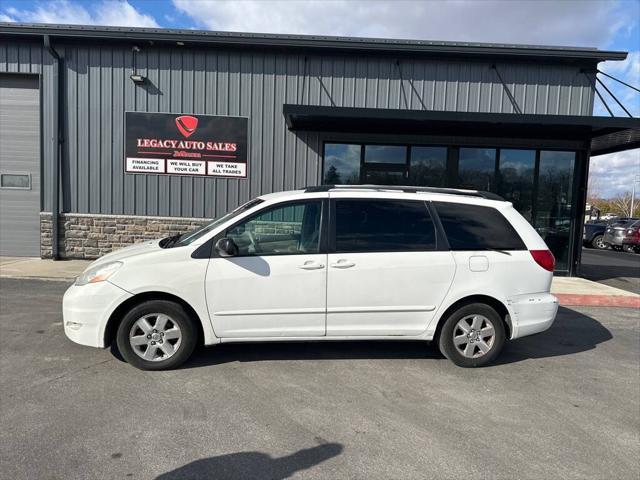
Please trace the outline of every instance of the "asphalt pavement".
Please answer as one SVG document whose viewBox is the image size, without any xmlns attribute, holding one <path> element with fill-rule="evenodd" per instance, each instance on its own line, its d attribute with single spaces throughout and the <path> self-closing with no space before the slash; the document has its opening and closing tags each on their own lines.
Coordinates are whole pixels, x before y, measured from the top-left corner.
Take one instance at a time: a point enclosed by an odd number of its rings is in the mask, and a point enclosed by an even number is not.
<svg viewBox="0 0 640 480">
<path fill-rule="evenodd" d="M 601 250 L 582 248 L 581 276 L 590 280 L 598 282 L 635 293 L 640 295 L 640 254 L 609 250 Z"/>
<path fill-rule="evenodd" d="M 460 369 L 441 357 L 435 349 L 418 342 L 362 342 L 232 345 L 202 349 L 180 370 L 149 373 L 133 369 L 108 351 L 74 345 L 64 337 L 60 309 L 65 282 L 6 279 L 0 280 L 0 418 L 1 478 L 13 479 L 331 479 L 614 479 L 638 479 L 640 472 L 637 455 L 640 450 L 639 319 L 636 310 L 605 308 L 562 309 L 551 331 L 510 343 L 497 365 L 481 369 Z"/>
</svg>

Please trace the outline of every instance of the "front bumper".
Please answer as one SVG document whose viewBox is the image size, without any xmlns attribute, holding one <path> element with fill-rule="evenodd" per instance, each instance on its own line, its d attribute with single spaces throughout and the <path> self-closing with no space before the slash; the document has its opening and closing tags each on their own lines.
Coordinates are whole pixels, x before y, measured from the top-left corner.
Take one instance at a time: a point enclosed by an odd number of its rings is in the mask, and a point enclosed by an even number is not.
<svg viewBox="0 0 640 480">
<path fill-rule="evenodd" d="M 67 337 L 74 342 L 84 345 L 101 348 L 105 348 L 104 336 L 108 320 L 115 309 L 123 302 L 133 295 L 107 281 L 97 283 L 80 286 L 72 285 L 65 293 L 63 299 L 63 314 L 64 330 Z"/>
<path fill-rule="evenodd" d="M 520 295 L 510 298 L 508 304 L 513 314 L 511 318 L 512 328 L 512 339 L 518 338 L 542 332 L 550 328 L 554 321 L 556 316 L 559 304 L 558 299 L 553 295 L 549 293 L 532 294 Z"/>
</svg>

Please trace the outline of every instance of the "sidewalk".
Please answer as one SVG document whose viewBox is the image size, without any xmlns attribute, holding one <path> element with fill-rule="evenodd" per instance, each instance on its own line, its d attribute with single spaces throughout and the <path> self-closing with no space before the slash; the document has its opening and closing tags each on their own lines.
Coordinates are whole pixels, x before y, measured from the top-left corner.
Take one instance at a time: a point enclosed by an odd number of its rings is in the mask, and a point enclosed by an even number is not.
<svg viewBox="0 0 640 480">
<path fill-rule="evenodd" d="M 581 278 L 573 277 L 554 277 L 551 292 L 558 297 L 561 305 L 566 306 L 602 306 L 636 308 L 640 308 L 640 295 Z M 36 258 L 14 257 L 0 257 L 0 277 L 28 279 L 37 279 L 71 281 L 83 271 L 91 261 L 87 260 L 67 260 L 55 261 Z"/>
<path fill-rule="evenodd" d="M 68 281 L 72 281 L 92 262 L 88 260 L 64 260 L 56 261 L 37 258 L 21 257 L 0 257 L 0 277 L 10 278 L 55 280 Z"/>
<path fill-rule="evenodd" d="M 577 277 L 554 277 L 551 290 L 551 293 L 558 297 L 561 305 L 566 306 L 608 306 L 613 307 L 640 308 L 640 295 L 600 283 Z"/>
</svg>

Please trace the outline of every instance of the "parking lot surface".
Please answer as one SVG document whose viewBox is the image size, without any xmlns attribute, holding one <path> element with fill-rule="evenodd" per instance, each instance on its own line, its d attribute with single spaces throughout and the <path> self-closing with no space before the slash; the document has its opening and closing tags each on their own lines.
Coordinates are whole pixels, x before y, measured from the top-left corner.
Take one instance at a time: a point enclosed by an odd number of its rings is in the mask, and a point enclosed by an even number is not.
<svg viewBox="0 0 640 480">
<path fill-rule="evenodd" d="M 640 295 L 640 254 L 609 250 L 601 250 L 582 248 L 581 274 L 584 278 L 635 293 Z"/>
<path fill-rule="evenodd" d="M 414 342 L 225 345 L 201 350 L 182 370 L 144 373 L 128 366 L 108 351 L 78 346 L 64 338 L 60 308 L 65 282 L 0 279 L 0 320 L 1 454 L 0 477 L 10 479 L 281 479 L 285 478 L 342 479 L 576 478 L 637 479 L 639 474 L 640 391 L 639 386 L 640 333 L 638 313 L 630 309 L 562 309 L 551 331 L 510 343 L 497 365 L 482 369 L 460 369 L 441 357 L 434 348 Z"/>
</svg>

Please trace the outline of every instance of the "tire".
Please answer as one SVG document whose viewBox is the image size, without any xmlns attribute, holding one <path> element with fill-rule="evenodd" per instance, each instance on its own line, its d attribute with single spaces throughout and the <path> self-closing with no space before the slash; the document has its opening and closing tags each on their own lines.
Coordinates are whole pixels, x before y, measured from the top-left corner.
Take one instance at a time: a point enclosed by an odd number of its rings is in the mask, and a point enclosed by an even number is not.
<svg viewBox="0 0 640 480">
<path fill-rule="evenodd" d="M 636 249 L 633 245 L 627 244 L 622 246 L 623 250 L 628 253 L 635 253 Z"/>
<path fill-rule="evenodd" d="M 466 368 L 480 367 L 485 366 L 494 361 L 503 348 L 506 338 L 504 323 L 499 314 L 491 306 L 480 303 L 473 303 L 462 307 L 454 312 L 446 319 L 439 336 L 438 343 L 441 353 L 458 366 Z M 467 337 L 459 340 L 470 340 L 468 336 L 478 330 L 487 332 L 487 336 L 479 343 L 477 333 L 474 342 L 465 342 L 460 344 L 454 341 L 454 337 Z M 487 327 L 493 327 L 493 335 L 489 336 Z M 460 325 L 466 325 L 469 331 L 465 332 Z M 487 351 L 483 353 L 482 349 L 488 347 Z"/>
<path fill-rule="evenodd" d="M 615 251 L 622 251 L 622 246 L 616 245 L 612 245 L 611 248 Z"/>
<path fill-rule="evenodd" d="M 601 249 L 607 249 L 607 245 L 603 243 L 603 235 L 596 235 L 592 240 L 590 245 L 594 248 Z"/>
<path fill-rule="evenodd" d="M 164 370 L 176 368 L 187 360 L 191 355 L 197 343 L 197 330 L 192 319 L 182 306 L 174 302 L 163 300 L 151 300 L 139 304 L 131 309 L 124 317 L 118 327 L 116 340 L 118 348 L 123 358 L 134 367 L 144 370 Z"/>
</svg>

